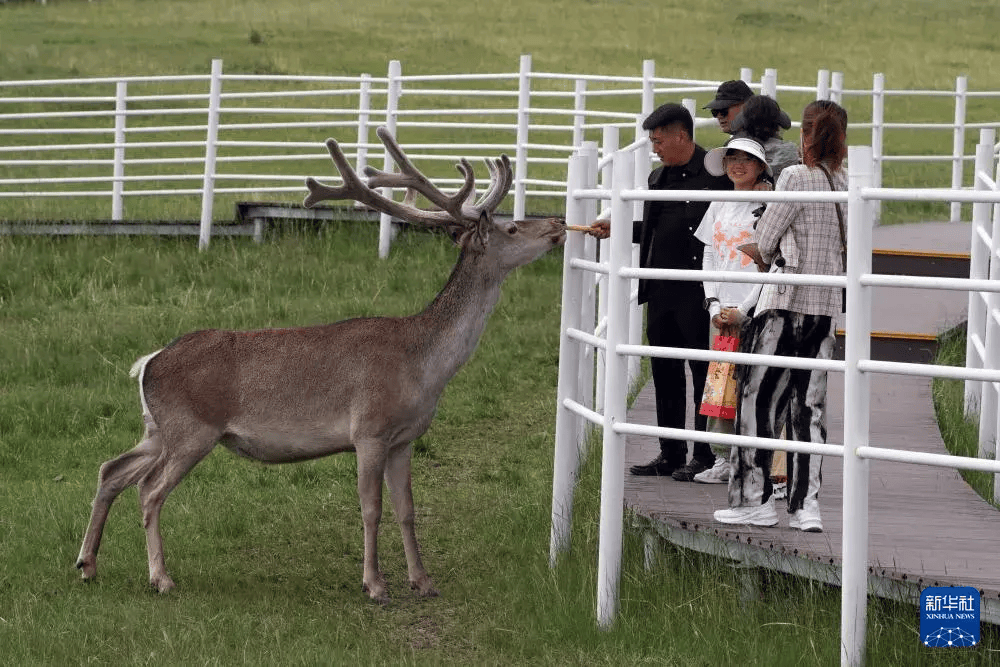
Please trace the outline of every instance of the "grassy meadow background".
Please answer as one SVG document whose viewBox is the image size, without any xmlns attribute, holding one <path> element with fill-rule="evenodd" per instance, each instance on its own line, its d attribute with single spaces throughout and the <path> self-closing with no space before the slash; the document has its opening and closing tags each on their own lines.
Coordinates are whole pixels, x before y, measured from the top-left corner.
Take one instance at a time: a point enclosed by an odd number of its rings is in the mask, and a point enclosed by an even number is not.
<svg viewBox="0 0 1000 667">
<path fill-rule="evenodd" d="M 344 223 L 317 234 L 291 231 L 262 243 L 217 239 L 201 254 L 192 239 L 0 238 L 0 664 L 287 664 L 830 665 L 839 661 L 839 590 L 768 574 L 761 598 L 741 602 L 738 573 L 714 559 L 669 549 L 652 572 L 643 570 L 641 539 L 626 533 L 619 622 L 606 633 L 594 627 L 599 456 L 592 456 L 581 473 L 571 552 L 555 571 L 547 563 L 561 261 L 556 252 L 512 275 L 475 356 L 445 391 L 435 422 L 414 448 L 414 492 L 425 563 L 443 595 L 421 600 L 408 590 L 399 534 L 387 505 L 379 548 L 394 600 L 386 609 L 373 605 L 360 590 L 362 545 L 353 456 L 339 456 L 296 466 L 262 467 L 218 450 L 192 472 L 165 505 L 162 523 L 168 567 L 179 588 L 163 597 L 148 590 L 143 532 L 134 489 L 122 494 L 108 522 L 95 583 L 82 585 L 74 566 L 101 462 L 133 446 L 142 432 L 135 382 L 126 373 L 134 359 L 195 328 L 251 328 L 319 323 L 361 315 L 412 314 L 431 300 L 448 275 L 457 253 L 442 235 L 403 233 L 386 262 L 376 261 L 376 229 Z M 530 53 L 538 70 L 634 75 L 645 58 L 657 59 L 658 74 L 726 80 L 743 68 L 777 67 L 783 81 L 813 81 L 818 68 L 844 71 L 847 86 L 870 86 L 872 72 L 884 72 L 889 88 L 952 88 L 956 75 L 967 74 L 973 90 L 1000 90 L 1000 8 L 995 3 L 904 0 L 889 4 L 861 2 L 698 4 L 675 2 L 385 2 L 53 1 L 0 4 L 0 80 L 151 74 L 205 74 L 212 58 L 224 58 L 227 71 L 294 74 L 382 74 L 392 58 L 413 73 L 514 71 L 521 53 Z M 975 651 L 921 649 L 915 608 L 873 599 L 869 611 L 869 665 L 993 664 L 1000 649 L 1000 636 L 989 626 Z M 916 121 L 935 103 L 930 101 L 900 110 Z M 707 146 L 722 142 L 706 132 Z"/>
</svg>

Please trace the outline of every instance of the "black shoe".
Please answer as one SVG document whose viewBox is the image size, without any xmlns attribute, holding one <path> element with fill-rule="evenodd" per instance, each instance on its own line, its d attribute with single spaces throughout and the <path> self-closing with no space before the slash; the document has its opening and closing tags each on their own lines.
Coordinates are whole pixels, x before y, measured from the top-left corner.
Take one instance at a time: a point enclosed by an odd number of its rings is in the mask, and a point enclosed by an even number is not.
<svg viewBox="0 0 1000 667">
<path fill-rule="evenodd" d="M 691 462 L 676 469 L 672 474 L 672 478 L 677 481 L 689 482 L 694 480 L 694 476 L 712 467 L 711 463 L 707 464 L 699 459 L 692 459 Z"/>
<path fill-rule="evenodd" d="M 630 468 L 630 473 L 637 476 L 670 476 L 679 466 L 679 464 L 667 461 L 662 454 L 647 464 L 641 465 L 635 465 Z"/>
</svg>

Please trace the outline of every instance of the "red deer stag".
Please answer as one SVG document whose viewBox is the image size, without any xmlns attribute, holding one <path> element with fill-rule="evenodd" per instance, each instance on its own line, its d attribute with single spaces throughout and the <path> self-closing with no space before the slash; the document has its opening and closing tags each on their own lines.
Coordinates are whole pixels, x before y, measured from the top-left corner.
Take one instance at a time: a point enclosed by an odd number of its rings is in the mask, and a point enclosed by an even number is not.
<svg viewBox="0 0 1000 667">
<path fill-rule="evenodd" d="M 364 532 L 363 590 L 381 604 L 390 599 L 377 556 L 377 536 L 382 510 L 382 479 L 386 482 L 401 531 L 411 587 L 426 597 L 438 594 L 422 563 L 415 534 L 411 478 L 411 443 L 428 429 L 444 387 L 473 353 L 507 274 L 565 242 L 565 226 L 557 219 L 496 222 L 491 216 L 512 185 L 512 172 L 507 156 L 487 162 L 492 179 L 487 191 L 473 204 L 475 181 L 471 165 L 464 159 L 456 166 L 466 179 L 457 193 L 447 197 L 413 166 L 385 127 L 377 132 L 402 172 L 397 174 L 367 168 L 367 185 L 356 175 L 333 138 L 325 143 L 345 184 L 334 188 L 307 178 L 306 207 L 325 200 L 353 199 L 412 223 L 447 227 L 461 248 L 459 259 L 443 289 L 421 313 L 406 317 L 357 318 L 326 325 L 252 331 L 205 330 L 189 333 L 136 362 L 131 373 L 138 378 L 146 435 L 134 449 L 102 464 L 91 517 L 77 563 L 84 579 L 95 577 L 98 548 L 111 504 L 122 490 L 136 483 L 146 532 L 150 584 L 163 593 L 175 586 L 166 570 L 159 526 L 160 512 L 166 498 L 187 473 L 219 443 L 242 456 L 266 463 L 296 462 L 354 450 L 358 460 L 358 485 Z M 374 189 L 384 186 L 415 189 L 440 210 L 424 211 L 384 197 Z"/>
</svg>

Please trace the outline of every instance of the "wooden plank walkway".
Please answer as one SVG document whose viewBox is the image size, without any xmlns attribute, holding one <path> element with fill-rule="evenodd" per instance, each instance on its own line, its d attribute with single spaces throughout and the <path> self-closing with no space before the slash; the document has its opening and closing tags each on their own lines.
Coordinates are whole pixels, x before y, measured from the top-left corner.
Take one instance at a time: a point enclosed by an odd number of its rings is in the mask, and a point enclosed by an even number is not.
<svg viewBox="0 0 1000 667">
<path fill-rule="evenodd" d="M 869 588 L 878 595 L 917 603 L 921 589 L 934 585 L 974 586 L 982 592 L 982 619 L 1000 625 L 1000 512 L 976 495 L 955 470 L 926 466 L 870 461 L 869 508 Z M 656 535 L 681 546 L 728 557 L 751 565 L 767 567 L 838 585 L 842 534 L 843 466 L 840 457 L 824 457 L 820 502 L 825 532 L 810 534 L 788 528 L 784 501 L 778 501 L 780 523 L 774 528 L 740 527 L 715 523 L 712 512 L 727 507 L 727 487 L 625 475 L 625 504 L 635 525 L 649 536 Z M 931 400 L 931 379 L 872 374 L 870 445 L 935 453 L 947 453 L 940 436 Z M 913 290 L 893 293 L 889 299 L 908 301 L 910 312 L 924 312 L 926 321 L 913 325 L 937 333 L 943 309 L 948 319 L 954 318 L 958 293 L 940 292 L 938 305 L 928 304 L 928 291 L 915 294 Z M 828 442 L 843 443 L 843 374 L 830 373 L 828 391 Z M 652 437 L 628 436 L 625 467 L 650 460 L 658 454 L 658 443 Z M 641 390 L 629 412 L 628 422 L 656 425 L 652 382 Z M 902 228 L 896 232 L 906 237 L 908 231 Z M 936 233 L 951 231 L 942 226 Z M 945 321 L 942 330 L 955 322 Z"/>
</svg>

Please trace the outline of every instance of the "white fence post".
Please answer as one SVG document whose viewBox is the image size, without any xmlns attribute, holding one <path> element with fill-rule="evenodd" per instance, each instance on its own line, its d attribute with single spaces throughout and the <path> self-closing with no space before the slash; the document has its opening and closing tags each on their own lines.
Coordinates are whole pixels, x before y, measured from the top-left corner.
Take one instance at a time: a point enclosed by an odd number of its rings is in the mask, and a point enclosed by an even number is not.
<svg viewBox="0 0 1000 667">
<path fill-rule="evenodd" d="M 858 361 L 870 359 L 871 311 L 871 288 L 860 285 L 860 275 L 871 273 L 872 228 L 868 219 L 871 212 L 860 191 L 872 185 L 872 152 L 870 147 L 849 147 L 848 245 L 844 407 L 842 587 L 841 622 L 841 664 L 853 667 L 864 665 L 864 655 L 867 611 L 868 504 L 869 462 L 855 454 L 858 447 L 869 446 L 870 390 L 869 376 L 858 369 Z"/>
<path fill-rule="evenodd" d="M 829 99 L 839 104 L 842 104 L 842 95 L 844 83 L 844 77 L 843 72 L 835 71 L 831 73 L 831 82 L 829 94 Z"/>
<path fill-rule="evenodd" d="M 200 225 L 199 244 L 199 249 L 206 249 L 210 239 L 213 213 L 215 174 L 222 79 L 222 59 L 213 59 L 211 67 L 211 76 L 207 125 L 207 130 Z"/>
<path fill-rule="evenodd" d="M 767 68 L 761 81 L 761 87 L 760 94 L 766 95 L 776 100 L 777 98 L 777 70 L 772 68 Z"/>
<path fill-rule="evenodd" d="M 360 82 L 356 158 L 356 173 L 363 175 L 367 163 L 371 101 L 371 74 L 362 74 Z"/>
<path fill-rule="evenodd" d="M 952 182 L 952 189 L 961 189 L 963 180 L 965 140 L 965 132 L 967 97 L 967 77 L 959 76 L 956 80 L 955 109 L 953 143 Z M 952 202 L 950 210 L 950 222 L 957 222 L 961 220 L 961 202 Z"/>
<path fill-rule="evenodd" d="M 123 220 L 124 167 L 126 135 L 127 89 L 127 81 L 121 80 L 116 83 L 115 120 L 113 161 L 112 220 L 119 221 Z"/>
<path fill-rule="evenodd" d="M 525 54 L 520 57 L 515 159 L 513 216 L 517 221 L 525 217 L 526 203 L 527 156 L 528 149 L 530 117 L 529 111 L 530 103 L 531 77 L 532 58 L 530 54 Z"/>
<path fill-rule="evenodd" d="M 990 157 L 989 160 L 990 170 L 987 175 L 991 173 L 995 191 L 1000 193 L 1000 164 L 994 163 L 993 158 L 996 147 L 986 149 Z M 1000 203 L 993 203 L 992 208 L 992 226 L 994 243 L 992 244 L 995 248 L 998 244 L 997 239 L 1000 235 Z M 996 138 L 994 129 L 985 129 L 981 131 L 982 143 L 992 146 Z M 993 499 L 995 503 L 1000 504 L 1000 472 L 994 475 L 994 486 Z M 1000 460 L 1000 449 L 994 444 L 994 460 Z M 998 406 L 998 432 L 1000 432 L 1000 406 Z M 991 254 L 991 259 L 996 259 L 995 249 Z M 991 312 L 990 317 L 994 317 Z"/>
<path fill-rule="evenodd" d="M 390 133 L 399 141 L 397 133 L 397 114 L 401 92 L 401 63 L 397 60 L 391 60 L 388 67 L 387 75 L 386 126 Z M 380 213 L 379 240 L 379 257 L 383 259 L 388 257 L 392 241 L 396 231 L 392 223 L 392 216 L 386 213 Z M 394 171 L 394 165 L 393 160 L 387 148 L 383 152 L 383 170 L 390 173 Z M 384 187 L 380 189 L 382 195 L 388 198 L 393 198 L 393 188 Z"/>
<path fill-rule="evenodd" d="M 752 68 L 742 67 L 740 70 L 740 80 L 744 81 L 745 83 L 750 84 L 753 82 L 753 72 Z"/>
<path fill-rule="evenodd" d="M 583 112 L 586 108 L 586 100 L 587 80 L 578 78 L 575 82 L 574 103 L 574 109 L 575 113 L 573 118 L 572 145 L 574 149 L 579 146 L 584 141 L 585 135 L 583 126 L 586 120 L 586 116 Z"/>
<path fill-rule="evenodd" d="M 638 189 L 648 189 L 648 176 L 650 169 L 650 150 L 646 145 L 637 147 L 632 156 L 634 164 L 633 171 L 633 188 Z M 636 119 L 634 141 L 648 138 L 648 132 L 642 129 L 642 124 L 648 113 Z M 638 220 L 642 218 L 644 202 L 636 199 L 632 204 L 632 220 Z"/>
<path fill-rule="evenodd" d="M 997 420 L 1000 415 L 998 408 L 998 393 L 996 383 L 987 381 L 981 383 L 979 432 L 978 437 L 978 457 L 983 458 L 994 455 L 998 430 Z M 1000 369 L 1000 326 L 994 313 L 1000 303 L 995 292 L 979 293 L 970 291 L 969 296 L 985 303 L 983 311 L 985 330 L 983 342 L 982 368 Z M 991 280 L 1000 280 L 1000 262 L 994 254 L 1000 245 L 1000 219 L 994 219 L 990 234 L 988 267 L 981 267 Z M 977 144 L 975 168 L 977 174 L 981 171 L 991 175 L 993 159 L 992 136 L 987 136 L 988 143 Z M 991 205 L 976 203 L 973 207 L 973 226 L 981 225 L 985 230 Z M 975 177 L 974 190 L 986 190 L 987 186 Z M 979 244 L 984 245 L 980 237 Z"/>
<path fill-rule="evenodd" d="M 587 273 L 570 267 L 572 260 L 582 257 L 584 242 L 581 234 L 569 232 L 564 245 L 563 278 L 557 395 L 553 481 L 553 494 L 550 542 L 550 566 L 555 566 L 558 555 L 569 549 L 571 537 L 573 497 L 580 457 L 579 424 L 581 419 L 564 404 L 567 399 L 579 402 L 579 371 L 582 354 L 581 343 L 569 337 L 568 330 L 581 328 L 583 285 Z M 577 152 L 569 157 L 565 216 L 567 224 L 586 224 L 584 201 L 573 198 L 574 192 L 583 188 L 588 170 L 587 156 Z"/>
<path fill-rule="evenodd" d="M 683 98 L 681 101 L 681 105 L 688 110 L 693 120 L 697 114 L 697 107 L 696 100 L 692 98 Z M 693 126 L 693 133 L 697 135 L 697 128 Z M 696 137 L 692 136 L 692 140 Z"/>
<path fill-rule="evenodd" d="M 986 300 L 983 293 L 969 290 L 969 303 L 965 328 L 965 368 L 982 368 L 985 361 L 986 351 Z M 974 280 L 985 280 L 990 274 L 990 249 L 979 234 L 980 229 L 986 230 L 986 223 L 989 219 L 989 211 L 972 206 L 971 238 L 969 242 L 969 279 Z M 987 391 L 985 382 L 974 380 L 965 380 L 964 410 L 966 418 L 971 418 L 979 413 L 982 406 L 983 393 Z M 977 174 L 987 166 L 981 157 L 977 146 L 975 173 Z M 984 129 L 979 142 L 993 144 L 993 133 Z M 982 432 L 980 430 L 979 449 L 981 455 L 983 449 Z M 982 186 L 977 176 L 972 186 L 976 188 Z M 991 153 L 989 161 L 992 165 L 993 157 Z M 991 173 L 991 169 L 986 170 L 987 175 Z"/>
<path fill-rule="evenodd" d="M 582 283 L 583 287 L 581 322 L 583 329 L 589 333 L 594 334 L 596 327 L 597 290 L 596 276 L 587 273 Z M 586 389 L 582 402 L 588 409 L 595 405 L 595 368 L 594 366 L 596 349 L 588 345 L 584 351 L 583 359 L 580 368 L 580 386 Z M 597 176 L 597 143 L 590 141 L 582 142 L 580 153 L 586 157 L 585 188 L 596 188 Z M 594 260 L 597 253 L 597 240 L 589 235 L 584 235 L 583 255 L 586 260 Z M 588 199 L 583 202 L 582 211 L 586 226 L 596 217 L 596 200 Z M 583 440 L 586 435 L 585 430 L 581 430 L 579 437 Z"/>
<path fill-rule="evenodd" d="M 872 100 L 872 124 L 871 143 L 873 154 L 873 187 L 880 188 L 882 184 L 884 129 L 884 104 L 885 98 L 884 93 L 885 87 L 884 74 L 876 73 L 873 77 Z M 873 202 L 873 223 L 878 224 L 881 217 L 882 201 Z"/>
<path fill-rule="evenodd" d="M 605 409 L 604 413 L 597 593 L 597 620 L 600 627 L 607 628 L 612 625 L 618 610 L 623 520 L 625 435 L 615 432 L 615 424 L 627 421 L 627 359 L 617 351 L 618 346 L 627 342 L 627 326 L 630 280 L 620 275 L 620 270 L 631 258 L 632 220 L 631 205 L 621 196 L 628 184 L 633 182 L 634 161 L 630 155 L 617 150 L 613 158 L 614 171 L 611 204 L 611 250 L 609 259 L 607 349 L 605 385 Z"/>
<path fill-rule="evenodd" d="M 635 129 L 635 141 L 647 136 L 647 131 L 642 129 L 642 124 L 645 120 L 656 108 L 655 99 L 655 61 L 651 59 L 643 60 L 642 70 L 643 88 L 642 86 L 641 114 L 636 118 Z M 645 149 L 635 150 L 633 157 L 634 163 L 634 188 L 639 189 L 647 189 L 647 176 L 650 167 L 649 150 Z M 632 203 L 634 221 L 642 217 L 643 203 L 640 199 Z"/>
<path fill-rule="evenodd" d="M 816 100 L 825 100 L 829 99 L 830 91 L 830 71 L 828 70 L 822 69 L 818 71 L 817 79 Z"/>
<path fill-rule="evenodd" d="M 600 183 L 603 189 L 610 190 L 612 186 L 613 166 L 609 158 L 619 147 L 619 127 L 612 125 L 607 125 L 603 128 L 601 156 L 606 162 L 600 173 Z M 597 349 L 596 353 L 595 408 L 598 412 L 603 412 L 606 356 L 605 350 Z M 608 280 L 606 275 L 598 273 L 598 302 L 597 321 L 606 323 L 608 300 Z M 607 264 L 610 250 L 610 241 L 606 239 L 599 242 L 599 256 L 602 264 Z M 599 205 L 602 215 L 609 207 L 607 200 L 600 200 Z"/>
<path fill-rule="evenodd" d="M 642 68 L 642 85 L 641 108 L 641 114 L 643 118 L 647 117 L 655 108 L 655 60 L 648 59 L 643 61 Z"/>
</svg>

